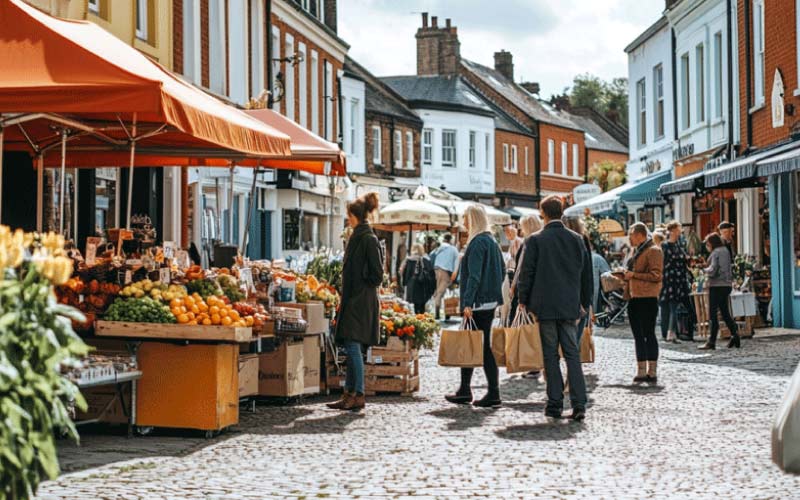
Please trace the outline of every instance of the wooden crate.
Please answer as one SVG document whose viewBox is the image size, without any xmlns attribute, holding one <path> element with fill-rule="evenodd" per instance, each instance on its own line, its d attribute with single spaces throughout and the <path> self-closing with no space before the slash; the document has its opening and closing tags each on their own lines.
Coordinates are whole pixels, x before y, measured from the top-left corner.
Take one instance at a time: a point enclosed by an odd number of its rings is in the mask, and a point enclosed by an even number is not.
<svg viewBox="0 0 800 500">
<path fill-rule="evenodd" d="M 95 335 L 103 337 L 118 337 L 141 338 L 195 340 L 233 342 L 249 342 L 253 340 L 253 332 L 251 327 L 213 326 L 177 324 L 144 323 L 126 322 L 116 322 L 97 320 L 95 326 Z"/>
<path fill-rule="evenodd" d="M 412 349 L 408 343 L 404 343 L 404 350 L 399 350 L 383 347 L 371 347 L 365 367 L 365 389 L 366 395 L 371 396 L 381 393 L 388 393 L 408 396 L 419 390 L 420 385 L 419 370 L 419 355 L 418 350 Z"/>
<path fill-rule="evenodd" d="M 706 338 L 710 336 L 710 323 L 709 296 L 707 292 L 702 293 L 691 293 L 694 302 L 697 321 L 696 325 L 698 337 Z M 753 333 L 753 326 L 755 317 L 735 318 L 740 336 L 745 337 L 752 337 Z M 718 337 L 722 339 L 730 338 L 731 334 L 724 322 L 720 313 L 718 313 L 719 328 Z"/>
</svg>

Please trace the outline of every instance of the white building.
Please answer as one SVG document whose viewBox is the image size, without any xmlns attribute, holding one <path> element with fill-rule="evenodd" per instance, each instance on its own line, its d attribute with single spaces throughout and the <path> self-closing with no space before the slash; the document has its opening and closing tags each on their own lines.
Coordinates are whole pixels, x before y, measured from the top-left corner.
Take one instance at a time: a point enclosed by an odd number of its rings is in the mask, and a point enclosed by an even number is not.
<svg viewBox="0 0 800 500">
<path fill-rule="evenodd" d="M 365 147 L 365 110 L 366 94 L 364 81 L 345 71 L 344 75 L 341 80 L 341 100 L 343 148 L 347 157 L 347 173 L 352 174 L 366 174 Z"/>
</svg>

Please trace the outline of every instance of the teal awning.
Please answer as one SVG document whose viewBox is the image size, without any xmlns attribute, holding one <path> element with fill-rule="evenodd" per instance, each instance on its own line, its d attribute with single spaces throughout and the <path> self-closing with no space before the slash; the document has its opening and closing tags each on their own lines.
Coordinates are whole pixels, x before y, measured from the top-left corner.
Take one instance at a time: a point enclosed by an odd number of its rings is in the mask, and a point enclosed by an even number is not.
<svg viewBox="0 0 800 500">
<path fill-rule="evenodd" d="M 634 184 L 628 189 L 620 193 L 620 200 L 627 203 L 643 203 L 655 201 L 660 198 L 659 191 L 659 187 L 671 178 L 671 171 L 667 170 L 650 175 L 646 178 L 639 181 Z"/>
</svg>

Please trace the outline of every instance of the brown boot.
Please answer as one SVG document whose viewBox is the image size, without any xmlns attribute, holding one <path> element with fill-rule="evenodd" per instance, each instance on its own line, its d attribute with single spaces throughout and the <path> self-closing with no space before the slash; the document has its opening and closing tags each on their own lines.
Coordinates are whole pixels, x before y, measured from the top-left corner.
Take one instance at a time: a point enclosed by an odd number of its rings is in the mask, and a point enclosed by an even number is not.
<svg viewBox="0 0 800 500">
<path fill-rule="evenodd" d="M 365 408 L 365 395 L 362 393 L 357 393 L 351 396 L 346 404 L 342 408 L 342 410 L 349 411 L 359 411 Z"/>
<path fill-rule="evenodd" d="M 353 394 L 348 392 L 349 391 L 344 391 L 342 397 L 337 401 L 333 403 L 328 403 L 326 406 L 331 409 L 341 410 L 347 405 L 349 401 L 353 396 Z"/>
<path fill-rule="evenodd" d="M 647 364 L 646 360 L 641 362 L 637 362 L 637 373 L 633 380 L 634 383 L 647 382 Z"/>
<path fill-rule="evenodd" d="M 646 381 L 650 383 L 657 383 L 657 361 L 648 361 L 647 379 Z"/>
</svg>

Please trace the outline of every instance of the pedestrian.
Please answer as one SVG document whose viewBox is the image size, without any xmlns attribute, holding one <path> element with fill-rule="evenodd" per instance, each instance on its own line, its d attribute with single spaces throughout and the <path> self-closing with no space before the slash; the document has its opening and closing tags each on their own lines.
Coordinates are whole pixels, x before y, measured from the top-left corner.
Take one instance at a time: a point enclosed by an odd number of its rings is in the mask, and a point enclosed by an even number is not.
<svg viewBox="0 0 800 500">
<path fill-rule="evenodd" d="M 402 264 L 399 271 L 405 291 L 405 300 L 414 305 L 415 314 L 424 314 L 427 301 L 431 298 L 435 287 L 435 280 L 433 268 L 430 258 L 426 254 L 422 244 L 417 243 L 412 246 L 411 253 Z"/>
<path fill-rule="evenodd" d="M 708 262 L 708 266 L 703 270 L 707 276 L 706 286 L 708 290 L 710 333 L 709 340 L 698 349 L 707 350 L 714 350 L 719 329 L 718 311 L 721 315 L 731 334 L 731 338 L 728 345 L 729 348 L 739 348 L 741 344 L 737 325 L 730 314 L 729 299 L 732 289 L 733 276 L 732 267 L 732 255 L 726 247 L 722 237 L 716 233 L 710 233 L 705 240 L 706 248 L 711 252 Z"/>
<path fill-rule="evenodd" d="M 464 213 L 464 224 L 469 236 L 460 268 L 461 278 L 460 304 L 463 316 L 466 321 L 474 321 L 475 326 L 483 332 L 483 367 L 488 387 L 486 395 L 479 400 L 473 402 L 471 383 L 474 368 L 461 368 L 461 380 L 459 389 L 453 394 L 445 396 L 447 401 L 457 404 L 472 404 L 477 407 L 498 407 L 501 403 L 499 388 L 499 373 L 497 364 L 491 349 L 491 330 L 496 308 L 502 303 L 502 284 L 505 272 L 502 253 L 490 230 L 490 225 L 484 208 L 477 204 L 469 204 Z"/>
<path fill-rule="evenodd" d="M 347 355 L 345 385 L 342 398 L 335 403 L 329 404 L 329 408 L 356 411 L 365 408 L 363 346 L 377 345 L 380 341 L 380 316 L 379 289 L 383 280 L 383 268 L 384 258 L 381 246 L 369 223 L 369 216 L 379 208 L 379 199 L 377 193 L 368 193 L 347 204 L 348 225 L 354 229 L 347 243 L 343 260 L 341 295 L 341 304 L 335 328 L 335 337 L 338 344 L 344 347 Z"/>
<path fill-rule="evenodd" d="M 516 266 L 517 260 L 523 241 L 516 226 L 513 223 L 503 226 L 504 234 L 508 242 L 508 252 L 503 254 L 506 271 L 506 276 L 503 282 L 503 304 L 501 308 L 500 319 L 502 324 L 506 324 L 510 315 L 512 299 L 510 294 L 511 284 Z"/>
<path fill-rule="evenodd" d="M 689 294 L 688 267 L 688 257 L 686 251 L 680 241 L 681 231 L 681 223 L 672 220 L 667 226 L 667 240 L 661 245 L 663 256 L 663 282 L 659 298 L 661 305 L 661 323 L 662 337 L 666 342 L 678 343 L 678 326 L 677 313 L 679 308 L 686 300 Z"/>
<path fill-rule="evenodd" d="M 658 229 L 653 232 L 652 236 L 653 242 L 656 245 L 660 247 L 664 242 L 666 239 L 665 233 Z"/>
<path fill-rule="evenodd" d="M 436 251 L 433 257 L 433 264 L 436 277 L 436 290 L 434 296 L 435 314 L 436 320 L 440 319 L 440 311 L 442 304 L 442 300 L 447 290 L 451 285 L 454 280 L 454 275 L 457 267 L 459 256 L 459 252 L 452 244 L 452 234 L 446 233 L 441 244 Z M 446 315 L 445 319 L 449 319 Z"/>
<path fill-rule="evenodd" d="M 731 262 L 733 262 L 736 256 L 736 253 L 734 249 L 734 245 L 733 241 L 735 229 L 735 225 L 727 221 L 723 221 L 717 226 L 718 233 L 722 240 L 724 245 L 728 250 L 730 254 L 731 258 Z"/>
<path fill-rule="evenodd" d="M 663 257 L 661 248 L 654 244 L 644 223 L 634 223 L 629 230 L 629 239 L 633 252 L 627 263 L 624 279 L 627 283 L 626 295 L 629 299 L 628 315 L 635 342 L 637 365 L 637 373 L 634 379 L 634 383 L 644 382 L 657 383 L 657 363 L 659 355 L 658 343 L 655 334 L 655 325 L 658 313 L 658 298 L 662 287 Z"/>
<path fill-rule="evenodd" d="M 563 202 L 559 196 L 546 196 L 540 205 L 545 227 L 526 239 L 518 280 L 519 308 L 522 313 L 532 312 L 539 322 L 544 358 L 548 400 L 545 415 L 552 418 L 560 418 L 563 408 L 563 383 L 558 350 L 560 346 L 567 365 L 573 419 L 580 421 L 585 418 L 587 398 L 585 382 L 581 365 L 577 338 L 577 325 L 582 317 L 587 315 L 590 307 L 592 290 L 591 263 L 581 237 L 566 228 L 561 220 L 563 212 Z"/>
<path fill-rule="evenodd" d="M 591 242 L 585 230 L 585 224 L 581 218 L 574 217 L 566 218 L 565 216 L 564 221 L 566 227 L 580 236 L 583 242 L 588 257 L 591 262 Z M 578 325 L 577 336 L 578 345 L 580 345 L 581 339 L 585 328 L 591 316 L 591 311 L 587 308 L 587 314 L 582 317 Z M 592 291 L 594 288 L 594 276 L 592 271 Z"/>
<path fill-rule="evenodd" d="M 604 257 L 597 252 L 593 245 L 591 247 L 592 266 L 593 272 L 593 295 L 592 306 L 594 311 L 600 311 L 599 296 L 600 286 L 601 284 L 600 277 L 603 273 L 611 271 L 611 267 Z"/>
</svg>

